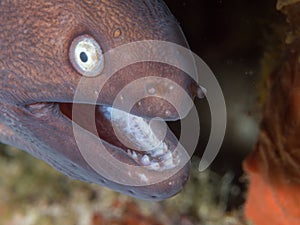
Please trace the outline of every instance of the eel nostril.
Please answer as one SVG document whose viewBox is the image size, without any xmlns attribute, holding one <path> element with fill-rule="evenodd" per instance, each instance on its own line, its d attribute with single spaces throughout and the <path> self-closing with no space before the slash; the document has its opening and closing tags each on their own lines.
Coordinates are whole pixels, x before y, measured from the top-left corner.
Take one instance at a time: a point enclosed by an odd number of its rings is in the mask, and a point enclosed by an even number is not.
<svg viewBox="0 0 300 225">
<path fill-rule="evenodd" d="M 201 99 L 205 98 L 207 93 L 207 89 L 202 86 L 201 86 L 195 82 L 192 82 L 191 87 L 190 85 L 190 89 L 192 96 L 195 96 L 199 98 L 200 99 Z"/>
</svg>

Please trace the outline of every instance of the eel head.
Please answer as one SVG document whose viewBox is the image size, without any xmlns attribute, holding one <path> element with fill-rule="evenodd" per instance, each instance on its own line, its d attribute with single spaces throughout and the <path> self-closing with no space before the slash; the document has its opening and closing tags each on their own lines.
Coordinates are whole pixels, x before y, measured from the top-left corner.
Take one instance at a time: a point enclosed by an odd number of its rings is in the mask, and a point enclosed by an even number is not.
<svg viewBox="0 0 300 225">
<path fill-rule="evenodd" d="M 0 5 L 0 73 L 1 79 L 0 102 L 0 137 L 3 142 L 24 150 L 46 162 L 58 170 L 72 178 L 103 185 L 120 192 L 139 198 L 151 200 L 161 200 L 172 196 L 179 192 L 188 179 L 189 171 L 189 155 L 179 143 L 164 121 L 177 120 L 187 114 L 192 105 L 190 100 L 196 95 L 198 86 L 191 78 L 180 69 L 162 62 L 139 61 L 135 49 L 113 52 L 131 43 L 139 43 L 145 40 L 155 40 L 173 43 L 186 47 L 185 39 L 178 24 L 163 2 L 143 0 L 113 1 L 74 1 L 69 0 L 48 2 L 39 0 L 28 3 L 28 1 L 9 1 L 3 0 Z M 161 49 L 160 58 L 164 59 L 164 49 Z M 127 59 L 137 60 L 133 63 L 126 63 Z M 145 44 L 143 53 L 150 47 Z"/>
</svg>

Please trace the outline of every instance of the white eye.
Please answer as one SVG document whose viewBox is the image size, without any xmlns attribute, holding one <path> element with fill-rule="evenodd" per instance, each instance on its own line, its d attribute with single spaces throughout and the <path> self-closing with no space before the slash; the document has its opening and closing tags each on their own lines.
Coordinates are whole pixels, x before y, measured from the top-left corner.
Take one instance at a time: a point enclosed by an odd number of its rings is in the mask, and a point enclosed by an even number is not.
<svg viewBox="0 0 300 225">
<path fill-rule="evenodd" d="M 102 72 L 104 65 L 104 59 L 102 50 L 97 42 L 91 36 L 87 35 L 83 35 L 78 37 L 73 40 L 69 50 L 69 54 L 70 60 L 74 68 L 81 74 L 88 77 L 93 77 L 98 75 Z"/>
</svg>

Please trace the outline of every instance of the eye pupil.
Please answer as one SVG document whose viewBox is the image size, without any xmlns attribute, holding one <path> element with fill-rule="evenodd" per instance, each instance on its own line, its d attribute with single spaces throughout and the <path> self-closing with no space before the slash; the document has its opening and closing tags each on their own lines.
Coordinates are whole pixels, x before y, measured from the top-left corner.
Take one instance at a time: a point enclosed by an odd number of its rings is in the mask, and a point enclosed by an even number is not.
<svg viewBox="0 0 300 225">
<path fill-rule="evenodd" d="M 85 52 L 81 52 L 80 54 L 80 58 L 83 63 L 86 63 L 88 61 L 88 57 L 86 53 Z"/>
</svg>

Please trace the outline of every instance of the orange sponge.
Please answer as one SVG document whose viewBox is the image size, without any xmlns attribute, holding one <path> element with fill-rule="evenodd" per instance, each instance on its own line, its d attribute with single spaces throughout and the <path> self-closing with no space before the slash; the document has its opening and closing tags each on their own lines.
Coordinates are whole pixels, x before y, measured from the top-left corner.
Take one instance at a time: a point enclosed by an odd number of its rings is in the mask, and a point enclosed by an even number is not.
<svg viewBox="0 0 300 225">
<path fill-rule="evenodd" d="M 264 176 L 259 165 L 259 158 L 255 152 L 244 161 L 244 168 L 249 176 L 250 183 L 245 208 L 246 217 L 256 225 L 300 225 L 300 185 L 293 183 L 291 183 L 283 178 L 277 178 L 276 184 Z"/>
</svg>

